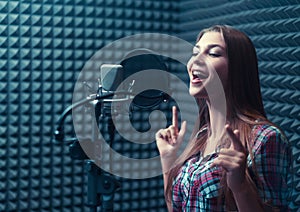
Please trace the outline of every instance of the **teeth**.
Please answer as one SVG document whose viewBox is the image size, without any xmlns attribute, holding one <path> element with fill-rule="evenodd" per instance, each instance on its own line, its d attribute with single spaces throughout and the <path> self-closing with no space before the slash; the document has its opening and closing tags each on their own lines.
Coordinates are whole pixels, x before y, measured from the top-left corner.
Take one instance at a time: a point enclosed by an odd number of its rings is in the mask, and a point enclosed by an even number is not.
<svg viewBox="0 0 300 212">
<path fill-rule="evenodd" d="M 200 77 L 205 77 L 206 79 L 207 76 L 199 71 L 194 71 L 191 73 L 195 76 Z"/>
<path fill-rule="evenodd" d="M 196 76 L 202 75 L 201 72 L 197 71 L 195 71 L 194 70 L 193 75 L 198 75 Z"/>
</svg>

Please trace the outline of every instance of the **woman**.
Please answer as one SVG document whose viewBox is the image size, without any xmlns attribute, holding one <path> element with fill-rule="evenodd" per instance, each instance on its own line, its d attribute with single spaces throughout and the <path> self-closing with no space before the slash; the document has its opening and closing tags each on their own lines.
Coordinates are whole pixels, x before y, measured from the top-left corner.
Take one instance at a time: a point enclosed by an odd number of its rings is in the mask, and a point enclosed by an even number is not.
<svg viewBox="0 0 300 212">
<path fill-rule="evenodd" d="M 199 119 L 195 126 L 193 135 L 188 145 L 178 159 L 176 153 L 183 140 L 186 129 L 186 121 L 182 122 L 181 129 L 178 128 L 177 111 L 173 107 L 173 124 L 166 129 L 159 130 L 156 134 L 157 145 L 160 153 L 163 170 L 166 200 L 169 211 L 274 211 L 279 210 L 288 211 L 288 202 L 289 195 L 287 181 L 291 159 L 291 153 L 289 145 L 283 133 L 267 119 L 264 110 L 260 90 L 256 52 L 250 39 L 243 33 L 230 27 L 217 25 L 200 32 L 195 45 L 192 56 L 187 65 L 188 72 L 190 79 L 189 93 L 196 98 L 199 106 Z M 218 79 L 224 89 L 213 89 Z M 223 95 L 225 102 L 219 102 Z"/>
</svg>

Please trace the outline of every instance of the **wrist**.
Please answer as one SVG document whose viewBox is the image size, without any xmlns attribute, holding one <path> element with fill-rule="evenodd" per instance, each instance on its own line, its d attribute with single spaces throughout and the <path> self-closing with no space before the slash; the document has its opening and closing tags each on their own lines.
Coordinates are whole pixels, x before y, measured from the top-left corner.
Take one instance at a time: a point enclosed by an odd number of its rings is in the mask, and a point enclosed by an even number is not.
<svg viewBox="0 0 300 212">
<path fill-rule="evenodd" d="M 176 153 L 175 155 L 171 155 L 163 157 L 161 157 L 161 160 L 162 170 L 164 174 L 169 172 L 170 170 L 174 165 L 177 158 Z"/>
<path fill-rule="evenodd" d="M 248 194 L 251 189 L 252 191 L 252 186 L 248 180 L 246 178 L 240 185 L 239 187 L 233 190 L 232 188 L 231 190 L 234 196 L 235 195 L 247 195 L 247 192 Z"/>
</svg>

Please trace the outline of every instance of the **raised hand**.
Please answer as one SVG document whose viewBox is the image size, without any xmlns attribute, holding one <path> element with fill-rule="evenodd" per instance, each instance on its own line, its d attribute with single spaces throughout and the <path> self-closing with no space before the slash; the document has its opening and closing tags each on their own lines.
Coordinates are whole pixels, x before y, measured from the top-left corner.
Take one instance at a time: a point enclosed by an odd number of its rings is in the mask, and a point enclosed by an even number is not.
<svg viewBox="0 0 300 212">
<path fill-rule="evenodd" d="M 230 188 L 232 192 L 238 192 L 242 190 L 246 179 L 245 174 L 246 166 L 247 152 L 240 139 L 239 131 L 238 130 L 234 130 L 234 131 L 228 126 L 230 125 L 226 125 L 225 128 L 229 137 L 231 141 L 231 144 L 229 149 L 224 149 L 226 148 L 221 149 L 218 156 L 214 161 L 211 166 L 219 166 L 223 168 L 227 173 L 227 184 L 229 188 Z"/>
<path fill-rule="evenodd" d="M 177 109 L 174 105 L 172 108 L 172 125 L 165 129 L 160 129 L 156 134 L 156 142 L 160 155 L 161 158 L 164 171 L 167 171 L 170 167 L 171 169 L 171 163 L 175 161 L 177 152 L 183 140 L 185 132 L 186 132 L 186 121 L 182 122 L 180 131 L 178 125 L 178 116 Z"/>
</svg>

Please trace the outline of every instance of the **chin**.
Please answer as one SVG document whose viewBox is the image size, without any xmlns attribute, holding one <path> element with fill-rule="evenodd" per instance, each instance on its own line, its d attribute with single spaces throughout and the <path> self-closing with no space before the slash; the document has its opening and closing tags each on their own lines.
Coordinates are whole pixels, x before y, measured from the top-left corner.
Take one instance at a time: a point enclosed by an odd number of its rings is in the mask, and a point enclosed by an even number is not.
<svg viewBox="0 0 300 212">
<path fill-rule="evenodd" d="M 207 93 L 205 89 L 199 89 L 201 90 L 197 89 L 191 89 L 190 87 L 189 92 L 189 94 L 194 97 L 197 98 L 204 98 L 204 99 L 208 98 L 208 97 Z"/>
</svg>

